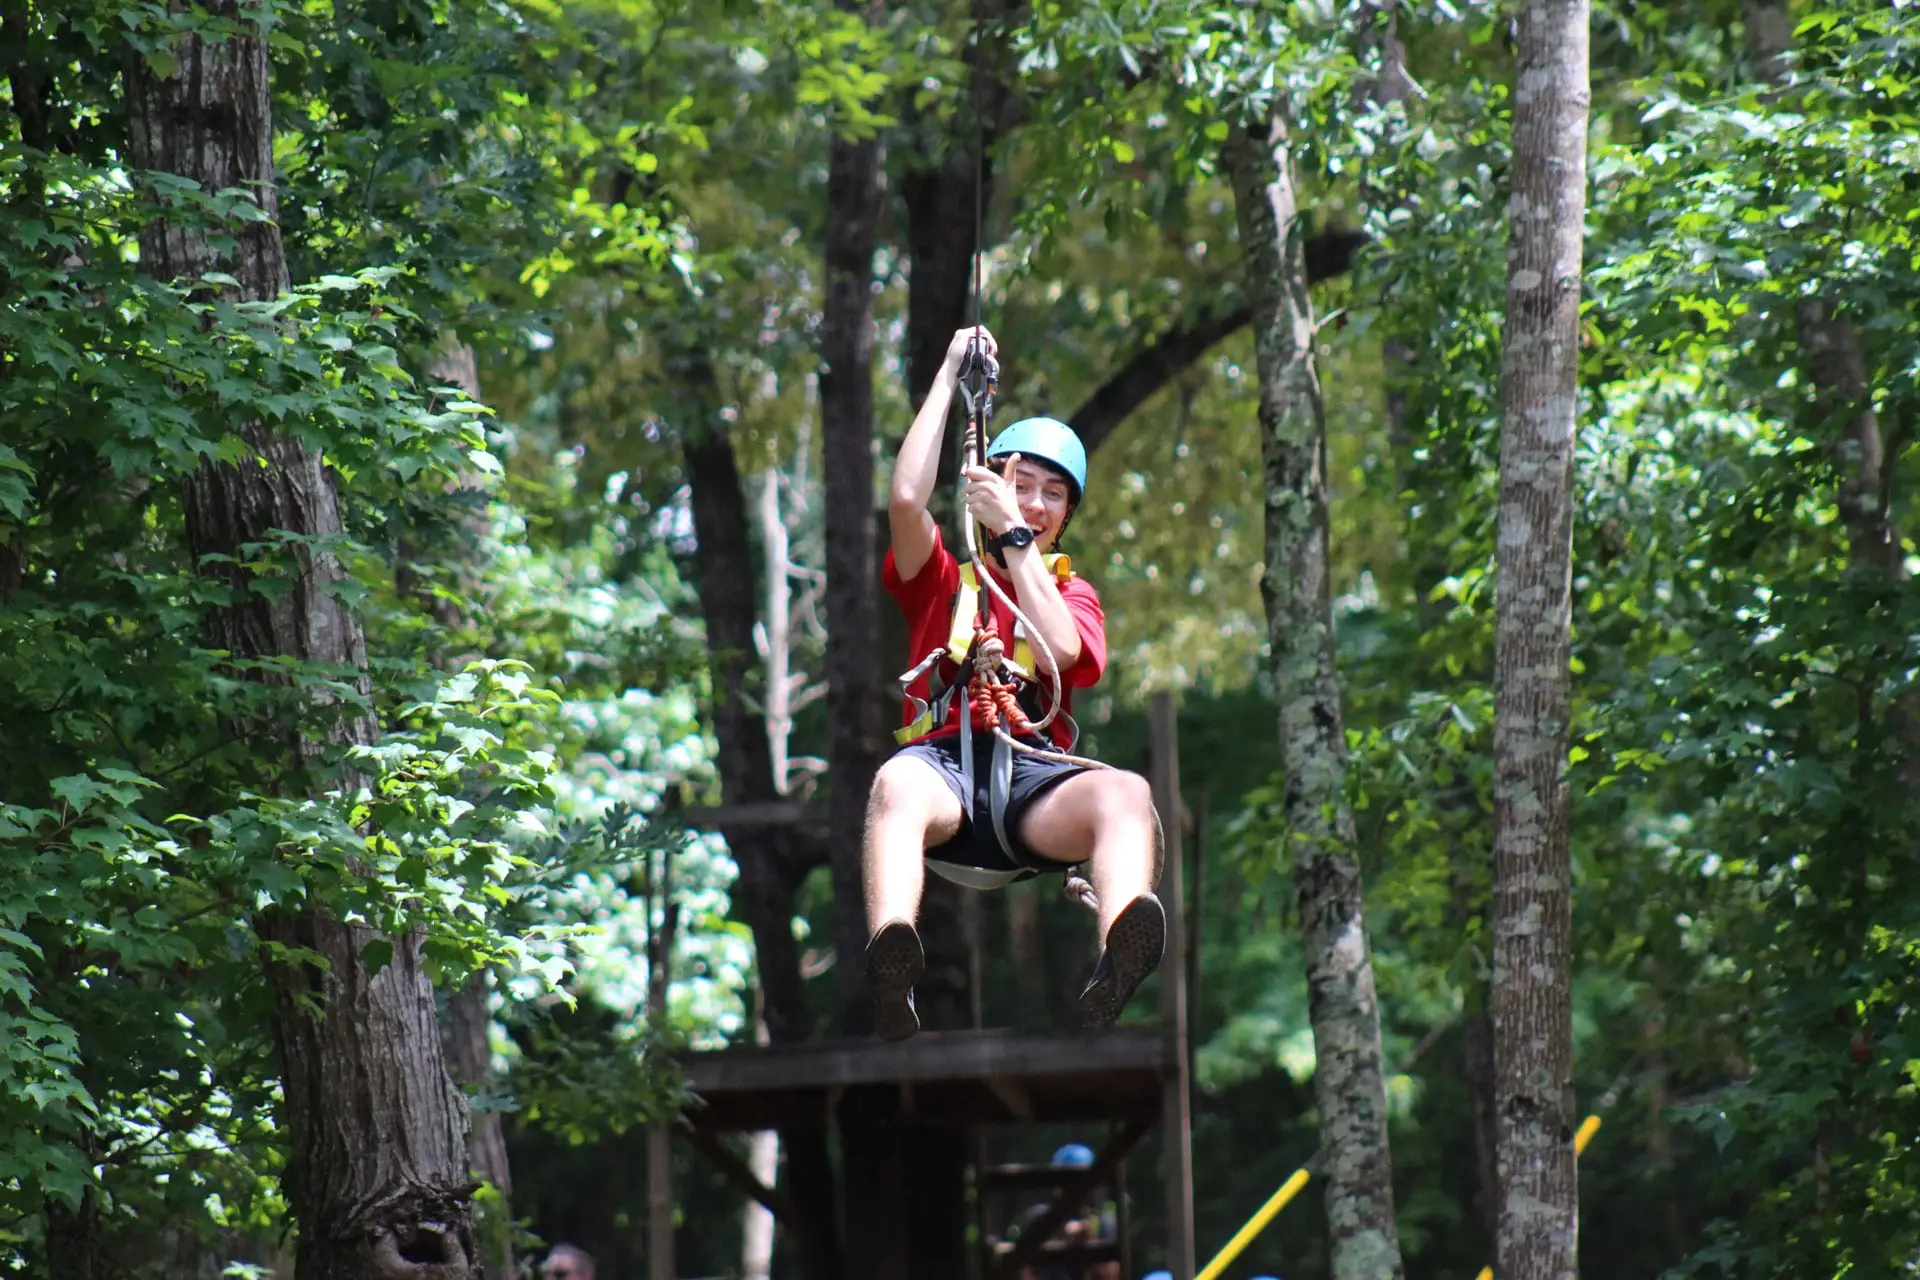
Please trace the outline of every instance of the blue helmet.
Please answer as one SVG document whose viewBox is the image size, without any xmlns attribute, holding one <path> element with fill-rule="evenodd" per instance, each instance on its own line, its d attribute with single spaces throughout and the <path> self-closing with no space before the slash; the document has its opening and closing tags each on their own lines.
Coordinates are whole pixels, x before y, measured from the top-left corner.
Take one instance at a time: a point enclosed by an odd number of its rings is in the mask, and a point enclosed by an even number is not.
<svg viewBox="0 0 1920 1280">
<path fill-rule="evenodd" d="M 1056 1165 L 1079 1167 L 1086 1167 L 1092 1165 L 1095 1154 L 1085 1145 L 1078 1143 L 1069 1143 L 1062 1146 L 1053 1154 L 1052 1163 Z"/>
<path fill-rule="evenodd" d="M 1172 1280 L 1171 1272 L 1164 1270 L 1157 1270 L 1147 1274 L 1142 1280 Z"/>
<path fill-rule="evenodd" d="M 1069 501 L 1077 506 L 1084 492 L 1087 472 L 1087 457 L 1083 443 L 1070 427 L 1054 418 L 1034 417 L 1018 421 L 1003 429 L 992 441 L 984 455 L 990 459 L 1017 453 L 1024 457 L 1054 465 L 1066 474 L 1075 487 Z"/>
</svg>

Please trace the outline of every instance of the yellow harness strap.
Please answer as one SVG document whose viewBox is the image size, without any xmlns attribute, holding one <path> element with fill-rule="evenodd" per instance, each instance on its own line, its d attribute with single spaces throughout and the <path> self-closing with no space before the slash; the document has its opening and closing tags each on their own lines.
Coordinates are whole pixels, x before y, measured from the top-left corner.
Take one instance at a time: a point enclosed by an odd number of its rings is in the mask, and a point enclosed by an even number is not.
<svg viewBox="0 0 1920 1280">
<path fill-rule="evenodd" d="M 947 645 L 947 656 L 958 665 L 964 663 L 973 643 L 975 621 L 979 611 L 980 587 L 972 561 L 959 563 L 959 583 Z M 935 709 L 930 707 L 911 723 L 894 732 L 896 742 L 905 745 L 935 728 Z M 1074 577 L 1069 556 L 1061 552 L 1044 556 L 1044 562 L 1058 585 L 1063 585 Z M 1036 670 L 1030 646 L 1024 636 L 1017 636 L 1010 657 L 1022 670 L 1031 674 Z"/>
</svg>

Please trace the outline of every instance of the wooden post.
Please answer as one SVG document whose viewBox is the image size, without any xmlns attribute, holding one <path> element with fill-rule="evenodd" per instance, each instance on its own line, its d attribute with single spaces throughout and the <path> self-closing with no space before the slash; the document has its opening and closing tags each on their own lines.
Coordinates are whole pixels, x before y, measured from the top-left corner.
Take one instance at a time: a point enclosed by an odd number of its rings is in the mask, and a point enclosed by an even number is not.
<svg viewBox="0 0 1920 1280">
<path fill-rule="evenodd" d="M 1159 890 L 1169 921 L 1162 981 L 1162 1018 L 1171 1043 L 1162 1113 L 1168 1228 L 1168 1268 L 1175 1280 L 1193 1280 L 1195 1272 L 1192 1213 L 1191 1125 L 1186 995 L 1186 938 L 1183 884 L 1183 844 L 1175 709 L 1171 693 L 1155 693 L 1150 698 L 1151 784 L 1163 831 L 1164 861 Z"/>
<path fill-rule="evenodd" d="M 1209 809 L 1208 792 L 1201 790 L 1195 815 L 1195 847 L 1193 857 L 1193 884 L 1187 934 L 1186 1006 L 1188 1014 L 1186 1027 L 1189 1049 L 1189 1072 L 1197 1044 L 1204 1041 L 1201 951 L 1207 898 Z"/>
</svg>

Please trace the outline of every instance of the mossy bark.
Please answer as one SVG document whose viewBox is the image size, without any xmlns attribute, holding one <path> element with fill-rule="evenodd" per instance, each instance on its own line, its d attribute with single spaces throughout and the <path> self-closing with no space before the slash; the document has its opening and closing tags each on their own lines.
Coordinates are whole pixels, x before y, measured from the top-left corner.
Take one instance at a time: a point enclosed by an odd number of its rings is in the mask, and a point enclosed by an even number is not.
<svg viewBox="0 0 1920 1280">
<path fill-rule="evenodd" d="M 1265 488 L 1266 550 L 1262 590 L 1268 620 L 1295 902 L 1301 925 L 1316 1055 L 1315 1096 L 1321 1123 L 1321 1157 L 1334 1280 L 1397 1280 L 1403 1271 L 1395 1224 L 1379 1014 L 1351 816 L 1344 794 L 1347 759 L 1331 606 L 1325 420 L 1315 361 L 1315 330 L 1289 136 L 1283 120 L 1254 129 L 1234 128 L 1223 155 L 1234 192 L 1254 329 Z"/>
</svg>

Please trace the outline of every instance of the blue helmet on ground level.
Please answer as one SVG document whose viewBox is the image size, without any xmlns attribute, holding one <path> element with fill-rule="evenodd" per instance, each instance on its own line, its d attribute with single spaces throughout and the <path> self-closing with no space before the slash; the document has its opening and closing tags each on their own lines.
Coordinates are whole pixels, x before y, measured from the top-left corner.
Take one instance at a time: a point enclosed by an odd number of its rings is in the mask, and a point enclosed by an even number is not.
<svg viewBox="0 0 1920 1280">
<path fill-rule="evenodd" d="M 1072 504 L 1077 506 L 1084 493 L 1087 471 L 1087 455 L 1083 444 L 1075 432 L 1063 422 L 1047 417 L 1034 417 L 1017 421 L 1001 431 L 988 446 L 984 457 L 991 459 L 1017 453 L 1023 457 L 1050 464 L 1060 469 L 1073 483 Z"/>
<path fill-rule="evenodd" d="M 1088 1167 L 1094 1163 L 1094 1154 L 1089 1147 L 1079 1143 L 1068 1143 L 1058 1148 L 1053 1155 L 1051 1162 L 1056 1165 L 1079 1167 Z"/>
</svg>

